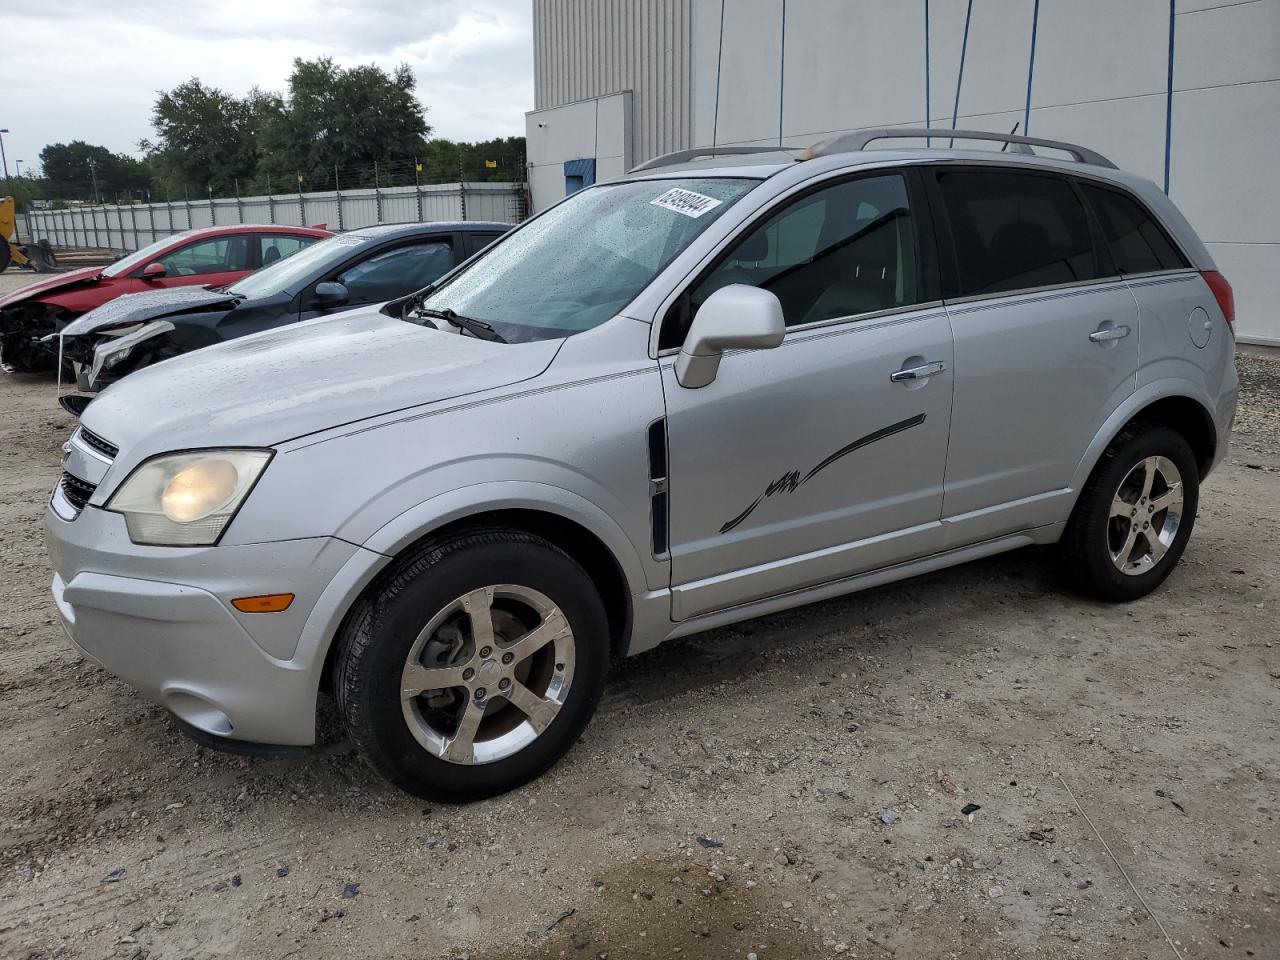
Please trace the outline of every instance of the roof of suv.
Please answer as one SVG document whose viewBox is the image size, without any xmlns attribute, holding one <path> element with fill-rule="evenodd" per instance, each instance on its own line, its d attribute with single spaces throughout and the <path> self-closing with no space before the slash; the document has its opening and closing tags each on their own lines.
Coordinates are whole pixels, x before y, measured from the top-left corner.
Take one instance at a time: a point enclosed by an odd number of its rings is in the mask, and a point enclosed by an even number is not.
<svg viewBox="0 0 1280 960">
<path fill-rule="evenodd" d="M 957 160 L 1080 171 L 1081 166 L 1089 168 L 1089 173 L 1123 181 L 1127 179 L 1110 160 L 1088 147 L 1064 141 L 979 130 L 935 128 L 873 128 L 838 134 L 808 146 L 726 145 L 676 151 L 649 160 L 630 171 L 631 177 L 685 175 L 694 172 L 704 176 L 729 176 L 767 178 L 804 164 L 805 172 L 822 172 L 852 167 L 903 163 Z M 999 155 L 992 150 L 955 149 L 956 140 L 1001 143 Z M 867 146 L 878 141 L 910 141 L 905 145 L 894 148 L 870 150 Z M 1032 147 L 1067 155 L 1070 161 L 1035 153 Z M 934 141 L 946 139 L 946 148 L 936 149 Z"/>
<path fill-rule="evenodd" d="M 630 172 L 625 179 L 654 179 L 678 177 L 694 173 L 700 176 L 766 178 L 794 168 L 802 162 L 811 169 L 949 161 L 998 162 L 1013 165 L 1043 167 L 1061 171 L 1085 172 L 1110 179 L 1122 179 L 1124 175 L 1115 169 L 1060 158 L 977 149 L 939 148 L 917 148 L 871 149 L 835 154 L 804 160 L 797 158 L 798 148 L 782 148 L 774 152 L 727 156 L 713 156 Z"/>
</svg>

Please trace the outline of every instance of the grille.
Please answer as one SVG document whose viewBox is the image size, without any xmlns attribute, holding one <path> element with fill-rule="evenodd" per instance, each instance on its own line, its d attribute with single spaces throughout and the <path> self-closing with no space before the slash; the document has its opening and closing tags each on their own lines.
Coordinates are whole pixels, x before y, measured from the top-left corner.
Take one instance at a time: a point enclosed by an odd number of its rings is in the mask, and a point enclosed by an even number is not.
<svg viewBox="0 0 1280 960">
<path fill-rule="evenodd" d="M 88 483 L 75 477 L 68 473 L 64 472 L 61 479 L 61 486 L 64 496 L 78 511 L 83 510 L 92 495 L 96 489 L 96 485 Z"/>
<path fill-rule="evenodd" d="M 102 438 L 82 427 L 80 429 L 80 439 L 88 446 L 100 452 L 109 458 L 114 459 L 118 453 L 118 448 Z"/>
</svg>

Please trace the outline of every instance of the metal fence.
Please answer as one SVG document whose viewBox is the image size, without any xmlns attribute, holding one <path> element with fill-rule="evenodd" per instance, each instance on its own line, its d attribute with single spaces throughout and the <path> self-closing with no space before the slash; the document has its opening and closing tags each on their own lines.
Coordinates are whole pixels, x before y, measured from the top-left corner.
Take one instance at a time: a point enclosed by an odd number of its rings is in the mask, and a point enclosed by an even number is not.
<svg viewBox="0 0 1280 960">
<path fill-rule="evenodd" d="M 423 222 L 453 220 L 519 222 L 527 216 L 527 191 L 524 183 L 492 182 L 459 183 L 376 188 L 168 202 L 75 207 L 61 210 L 28 211 L 28 230 L 33 240 L 45 239 L 56 248 L 93 247 L 132 252 L 175 232 L 194 228 L 240 224 L 322 225 L 337 232 L 380 223 Z"/>
</svg>

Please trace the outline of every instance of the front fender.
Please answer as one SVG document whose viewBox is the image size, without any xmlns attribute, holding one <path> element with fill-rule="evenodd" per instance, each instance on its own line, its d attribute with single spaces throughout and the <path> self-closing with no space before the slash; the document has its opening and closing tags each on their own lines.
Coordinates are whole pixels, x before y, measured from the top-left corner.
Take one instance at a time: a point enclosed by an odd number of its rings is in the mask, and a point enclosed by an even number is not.
<svg viewBox="0 0 1280 960">
<path fill-rule="evenodd" d="M 558 486 L 539 482 L 514 480 L 477 483 L 439 494 L 400 513 L 385 523 L 362 544 L 368 550 L 392 557 L 416 541 L 453 522 L 493 511 L 518 509 L 550 514 L 575 523 L 589 531 L 601 541 L 614 557 L 623 573 L 633 596 L 648 584 L 648 578 L 635 545 L 618 523 L 599 506 L 580 495 Z"/>
<path fill-rule="evenodd" d="M 1141 386 L 1113 411 L 1096 434 L 1078 463 L 1071 480 L 1071 489 L 1077 497 L 1104 451 L 1125 425 L 1144 409 L 1159 400 L 1177 397 L 1191 399 L 1201 406 L 1214 425 L 1215 435 L 1215 464 L 1223 452 L 1221 413 L 1202 385 L 1188 379 L 1176 378 L 1164 378 Z"/>
</svg>

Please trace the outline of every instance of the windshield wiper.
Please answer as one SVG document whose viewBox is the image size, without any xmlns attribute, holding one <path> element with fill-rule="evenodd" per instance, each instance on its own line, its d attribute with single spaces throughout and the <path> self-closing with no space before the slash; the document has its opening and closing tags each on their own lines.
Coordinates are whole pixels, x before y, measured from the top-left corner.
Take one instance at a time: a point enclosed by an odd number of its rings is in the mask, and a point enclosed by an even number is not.
<svg viewBox="0 0 1280 960">
<path fill-rule="evenodd" d="M 509 342 L 498 333 L 490 324 L 477 319 L 460 315 L 448 308 L 441 310 L 431 308 L 419 307 L 416 312 L 421 316 L 442 319 L 459 328 L 467 331 L 479 339 L 501 343 Z"/>
</svg>

